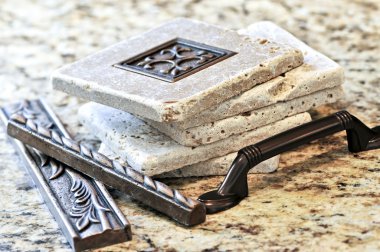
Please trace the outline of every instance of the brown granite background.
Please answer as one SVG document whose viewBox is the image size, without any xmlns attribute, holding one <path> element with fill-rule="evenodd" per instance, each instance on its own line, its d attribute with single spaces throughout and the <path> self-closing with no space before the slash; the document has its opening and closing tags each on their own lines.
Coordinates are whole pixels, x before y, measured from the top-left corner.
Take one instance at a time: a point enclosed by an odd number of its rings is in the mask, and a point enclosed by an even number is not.
<svg viewBox="0 0 380 252">
<path fill-rule="evenodd" d="M 75 112 L 82 101 L 51 90 L 49 76 L 52 70 L 121 40 L 144 31 L 162 22 L 178 16 L 191 17 L 229 28 L 238 29 L 260 20 L 271 20 L 338 62 L 345 68 L 347 81 L 345 85 L 347 100 L 336 105 L 322 107 L 312 113 L 315 118 L 328 114 L 341 108 L 345 108 L 372 126 L 380 123 L 380 1 L 331 0 L 327 1 L 275 0 L 271 1 L 231 1 L 225 0 L 211 1 L 74 1 L 52 0 L 48 1 L 4 0 L 0 2 L 0 105 L 23 98 L 47 97 L 72 133 L 77 133 L 75 138 L 97 143 L 78 123 Z M 205 223 L 191 229 L 186 229 L 138 204 L 117 192 L 112 193 L 118 204 L 132 224 L 133 241 L 105 248 L 101 251 L 137 250 L 142 251 L 210 251 L 243 250 L 288 251 L 380 251 L 380 150 L 356 154 L 348 154 L 343 133 L 324 139 L 282 156 L 279 171 L 273 174 L 259 175 L 249 175 L 250 196 L 232 210 L 209 216 Z M 0 135 L 0 251 L 70 251 L 70 247 L 40 197 L 12 147 L 6 140 L 5 132 L 1 128 Z M 185 179 L 166 181 L 193 197 L 218 185 L 222 177 L 200 179 Z"/>
</svg>

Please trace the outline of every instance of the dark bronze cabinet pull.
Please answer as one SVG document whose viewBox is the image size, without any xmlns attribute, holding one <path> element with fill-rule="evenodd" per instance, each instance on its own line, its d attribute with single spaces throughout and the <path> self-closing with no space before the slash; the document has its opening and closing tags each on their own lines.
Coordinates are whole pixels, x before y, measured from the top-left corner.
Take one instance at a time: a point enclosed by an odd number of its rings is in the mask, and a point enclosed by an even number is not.
<svg viewBox="0 0 380 252">
<path fill-rule="evenodd" d="M 315 140 L 341 131 L 346 130 L 347 134 L 348 148 L 350 152 L 359 152 L 373 149 L 380 148 L 380 126 L 370 129 L 358 119 L 346 111 L 341 111 L 331 115 L 299 126 L 266 139 L 256 144 L 248 146 L 240 150 L 236 158 L 233 162 L 224 180 L 217 190 L 208 192 L 200 196 L 198 200 L 204 203 L 208 213 L 214 213 L 228 209 L 238 204 L 244 198 L 248 196 L 247 174 L 250 169 L 261 162 L 279 154 Z"/>
</svg>

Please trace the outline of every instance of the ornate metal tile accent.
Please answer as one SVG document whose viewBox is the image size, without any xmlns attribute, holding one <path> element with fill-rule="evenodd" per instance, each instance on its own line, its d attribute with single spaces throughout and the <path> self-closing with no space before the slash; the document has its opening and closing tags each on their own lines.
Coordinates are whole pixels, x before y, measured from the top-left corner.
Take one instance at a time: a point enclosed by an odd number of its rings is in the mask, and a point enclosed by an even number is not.
<svg viewBox="0 0 380 252">
<path fill-rule="evenodd" d="M 85 175 L 78 172 L 73 168 L 11 137 L 11 140 L 18 151 L 25 164 L 27 169 L 39 190 L 47 205 L 63 232 L 74 251 L 80 251 L 93 248 L 97 248 L 121 242 L 130 241 L 132 237 L 130 224 L 124 217 L 104 185 L 100 182 L 92 179 Z M 59 141 L 58 134 L 65 136 L 65 141 L 70 141 L 70 136 L 62 124 L 49 106 L 43 100 L 33 100 L 31 101 L 24 101 L 0 108 L 0 120 L 6 128 L 11 118 L 27 118 L 31 127 L 35 128 L 41 133 L 45 135 L 51 130 L 58 132 L 52 137 Z M 29 122 L 34 122 L 33 125 Z"/>
<path fill-rule="evenodd" d="M 100 153 L 90 149 L 84 145 L 73 140 L 51 121 L 41 123 L 41 119 L 35 116 L 36 111 L 32 108 L 20 113 L 13 113 L 8 116 L 7 130 L 8 135 L 37 150 L 44 153 L 40 167 L 44 169 L 48 162 L 44 160 L 49 156 L 57 160 L 54 164 L 50 163 L 51 171 L 47 176 L 49 183 L 69 171 L 58 165 L 60 161 L 67 166 L 74 166 L 77 172 L 81 172 L 122 192 L 162 213 L 167 215 L 178 222 L 186 226 L 192 226 L 204 222 L 206 218 L 206 210 L 204 205 L 197 201 L 184 196 L 178 191 L 135 170 L 129 166 L 108 158 Z M 74 205 L 65 215 L 75 219 L 77 228 L 81 231 L 93 224 L 109 230 L 114 235 L 103 233 L 110 237 L 109 242 L 116 242 L 122 225 L 106 218 L 111 218 L 111 205 L 96 198 L 94 189 L 86 186 L 92 183 L 101 183 L 92 180 L 88 182 L 73 177 L 71 185 L 66 185 L 60 182 L 58 186 L 72 189 L 70 199 L 75 198 Z M 97 234 L 88 245 L 96 245 L 95 241 L 102 241 L 106 243 L 100 234 Z M 54 116 L 48 113 L 44 117 L 49 118 Z M 67 175 L 72 177 L 73 171 Z M 58 193 L 64 189 L 57 189 Z M 86 235 L 91 232 L 86 231 Z M 0 108 L 0 117 L 2 111 Z"/>
<path fill-rule="evenodd" d="M 114 65 L 115 67 L 141 74 L 160 79 L 169 82 L 173 82 L 186 77 L 236 54 L 235 52 L 211 46 L 188 40 L 178 38 L 167 42 L 131 58 Z"/>
</svg>

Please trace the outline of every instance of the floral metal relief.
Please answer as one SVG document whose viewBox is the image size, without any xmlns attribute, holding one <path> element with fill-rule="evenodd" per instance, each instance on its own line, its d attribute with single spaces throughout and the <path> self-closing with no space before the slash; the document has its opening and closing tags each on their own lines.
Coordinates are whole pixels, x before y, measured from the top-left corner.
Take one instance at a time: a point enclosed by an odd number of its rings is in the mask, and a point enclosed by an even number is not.
<svg viewBox="0 0 380 252">
<path fill-rule="evenodd" d="M 71 182 L 70 195 L 73 204 L 69 213 L 72 218 L 76 219 L 75 225 L 79 232 L 86 230 L 92 223 L 100 223 L 102 226 L 102 230 L 110 229 L 111 228 L 109 220 L 105 213 L 111 211 L 102 202 L 96 190 L 91 182 L 78 173 L 72 170 L 62 163 L 52 158 L 37 150 L 35 152 L 39 159 L 39 166 L 44 169 L 49 168 L 51 169 L 51 173 L 48 179 L 53 180 L 57 179 L 66 173 L 70 178 Z M 54 128 L 54 123 L 43 113 L 36 107 L 32 107 L 28 101 L 23 102 L 10 109 L 10 114 L 20 114 L 27 118 L 33 120 L 40 125 L 46 128 L 50 129 Z"/>
<path fill-rule="evenodd" d="M 175 39 L 141 54 L 137 56 L 114 65 L 116 67 L 171 82 L 174 82 L 212 65 L 235 54 L 230 51 L 214 47 L 183 39 Z"/>
</svg>

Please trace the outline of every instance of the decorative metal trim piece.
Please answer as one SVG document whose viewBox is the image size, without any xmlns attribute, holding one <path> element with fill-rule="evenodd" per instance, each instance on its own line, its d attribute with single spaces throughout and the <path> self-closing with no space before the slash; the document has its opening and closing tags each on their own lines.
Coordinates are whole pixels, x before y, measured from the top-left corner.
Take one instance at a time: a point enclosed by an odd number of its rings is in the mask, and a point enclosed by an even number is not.
<svg viewBox="0 0 380 252">
<path fill-rule="evenodd" d="M 68 138 L 56 131 L 45 127 L 30 119 L 21 114 L 16 114 L 10 118 L 8 125 L 8 134 L 37 149 L 53 157 L 66 164 L 74 166 L 79 171 L 95 179 L 100 180 L 107 185 L 125 193 L 145 204 L 167 215 L 183 225 L 190 226 L 204 222 L 206 217 L 206 210 L 204 205 L 198 201 L 185 197 L 178 191 L 172 189 L 166 185 L 147 176 L 140 173 L 129 166 L 124 166 L 118 161 L 109 159 L 105 156 L 95 151 L 89 149 L 83 145 Z"/>
<path fill-rule="evenodd" d="M 180 38 L 176 38 L 131 58 L 123 61 L 112 66 L 148 76 L 169 82 L 175 82 L 232 56 L 237 53 L 228 50 L 215 47 Z"/>
<path fill-rule="evenodd" d="M 16 139 L 11 139 L 23 160 L 28 170 L 51 212 L 57 221 L 70 244 L 75 251 L 80 251 L 92 248 L 97 248 L 131 240 L 132 237 L 130 225 L 116 205 L 112 198 L 103 184 L 75 171 L 70 167 L 44 154 L 37 150 L 27 146 Z M 29 121 L 28 125 L 37 128 L 41 134 L 46 134 L 50 130 L 54 130 L 57 134 L 64 135 L 67 140 L 71 138 L 51 109 L 41 100 L 34 101 L 25 101 L 5 107 L 0 109 L 0 115 L 4 125 L 8 124 L 9 118 L 24 118 Z M 33 119 L 33 125 L 30 123 Z"/>
</svg>

